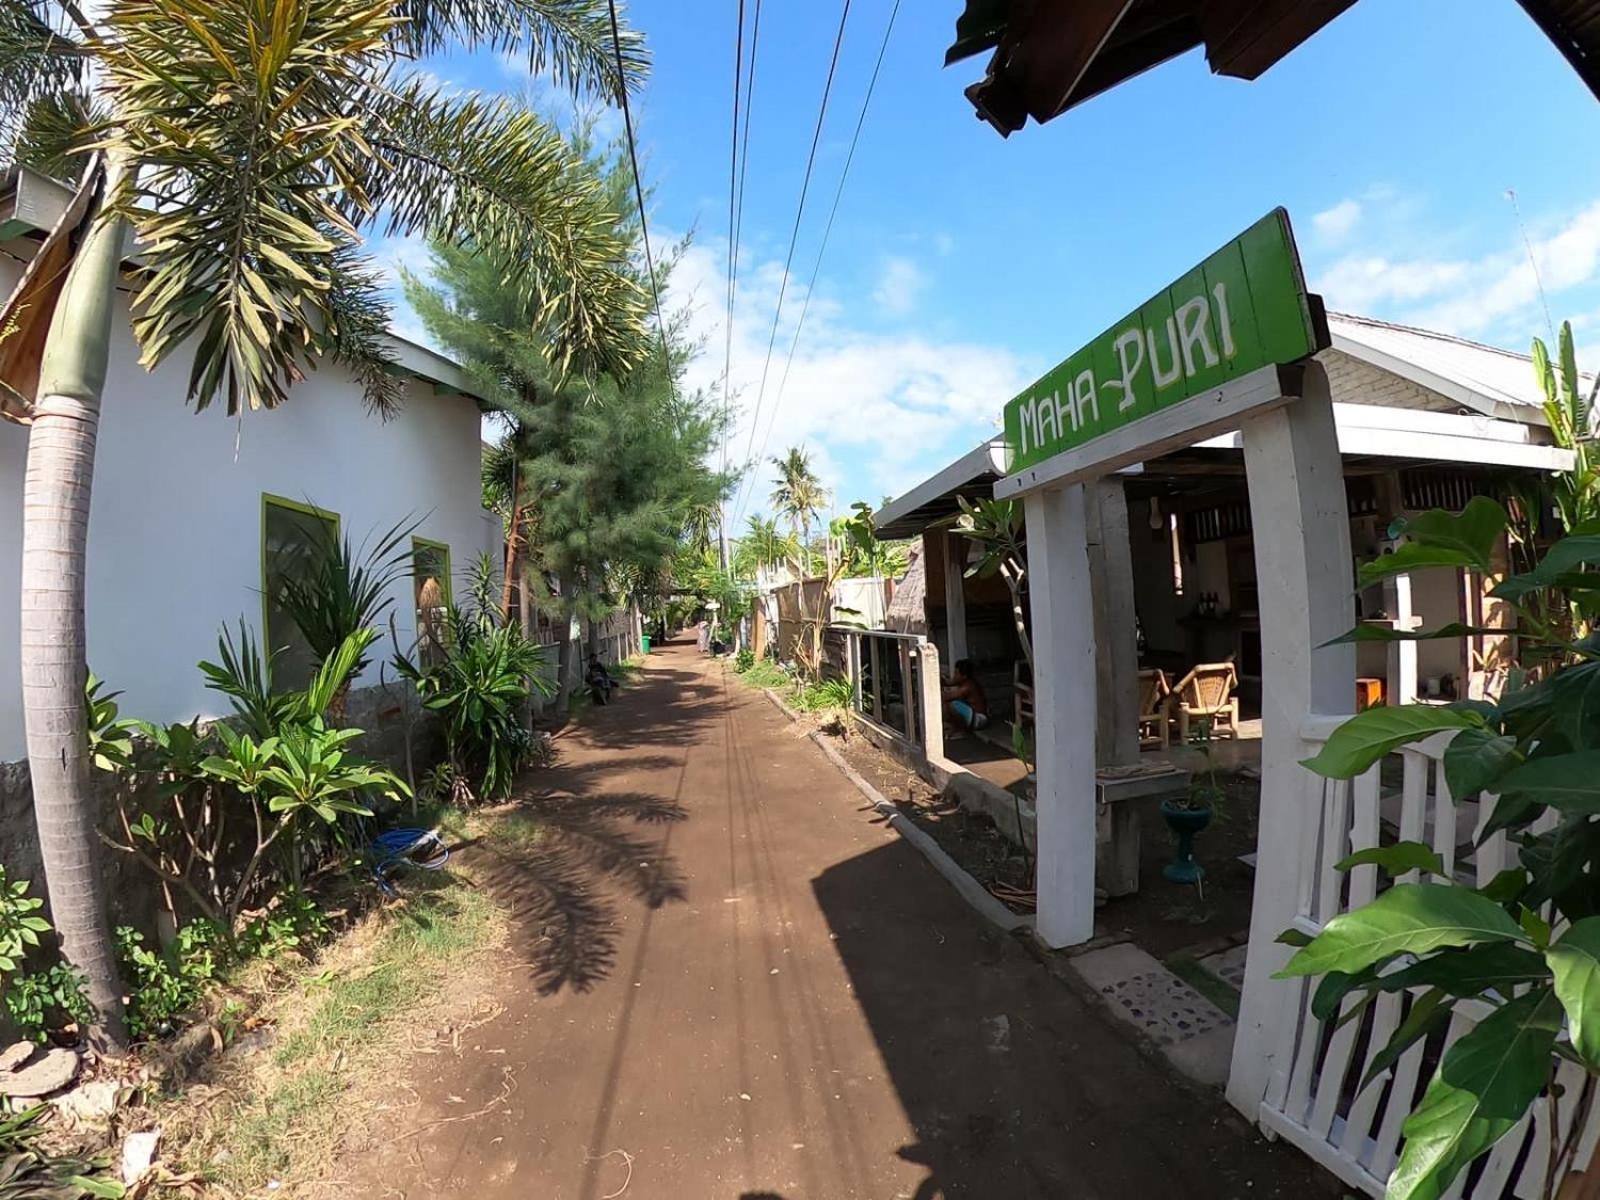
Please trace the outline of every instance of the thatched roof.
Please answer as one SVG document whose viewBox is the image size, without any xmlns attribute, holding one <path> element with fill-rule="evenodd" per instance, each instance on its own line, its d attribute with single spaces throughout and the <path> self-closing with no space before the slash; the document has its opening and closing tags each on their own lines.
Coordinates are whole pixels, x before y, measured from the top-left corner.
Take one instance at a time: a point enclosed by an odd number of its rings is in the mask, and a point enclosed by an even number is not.
<svg viewBox="0 0 1600 1200">
<path fill-rule="evenodd" d="M 907 571 L 897 585 L 885 619 L 886 628 L 896 632 L 927 635 L 925 602 L 926 581 L 921 539 L 911 545 Z"/>
</svg>

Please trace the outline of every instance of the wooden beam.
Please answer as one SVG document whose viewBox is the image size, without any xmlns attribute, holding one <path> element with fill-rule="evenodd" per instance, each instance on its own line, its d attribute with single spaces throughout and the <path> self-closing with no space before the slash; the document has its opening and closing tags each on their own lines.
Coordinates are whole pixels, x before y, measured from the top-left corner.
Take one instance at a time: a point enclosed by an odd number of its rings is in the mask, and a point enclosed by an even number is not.
<svg viewBox="0 0 1600 1200">
<path fill-rule="evenodd" d="M 1354 4 L 1354 0 L 1206 0 L 1198 5 L 1197 16 L 1206 41 L 1208 63 L 1215 73 L 1253 81 Z"/>
<path fill-rule="evenodd" d="M 1029 113 L 1039 122 L 1048 121 L 1069 106 L 1074 93 L 1133 4 L 1133 0 L 1078 0 L 1071 4 L 1053 3 L 1036 5 L 1026 27 L 1016 31 L 1017 38 L 1011 59 L 1006 64 L 1005 74 L 1021 76 L 1021 90 Z"/>
</svg>

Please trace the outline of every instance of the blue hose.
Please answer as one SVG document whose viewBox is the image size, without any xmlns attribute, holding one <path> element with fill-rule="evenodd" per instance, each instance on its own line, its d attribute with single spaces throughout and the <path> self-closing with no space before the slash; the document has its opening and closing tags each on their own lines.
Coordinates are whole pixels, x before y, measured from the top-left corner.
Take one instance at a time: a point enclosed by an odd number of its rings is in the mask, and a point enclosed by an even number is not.
<svg viewBox="0 0 1600 1200">
<path fill-rule="evenodd" d="M 405 867 L 414 867 L 426 870 L 441 870 L 449 860 L 449 851 L 437 831 L 414 828 L 397 828 L 378 835 L 372 840 L 373 860 L 372 869 L 379 888 L 389 895 L 397 894 L 389 880 L 391 875 Z"/>
</svg>

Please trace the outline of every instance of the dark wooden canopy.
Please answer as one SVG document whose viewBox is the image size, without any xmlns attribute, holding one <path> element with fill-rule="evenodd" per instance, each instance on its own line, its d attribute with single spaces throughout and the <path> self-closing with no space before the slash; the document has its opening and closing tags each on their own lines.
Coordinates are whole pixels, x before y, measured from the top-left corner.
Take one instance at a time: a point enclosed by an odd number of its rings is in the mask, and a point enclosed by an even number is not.
<svg viewBox="0 0 1600 1200">
<path fill-rule="evenodd" d="M 948 64 L 993 50 L 985 77 L 965 90 L 979 115 L 1005 136 L 1022 128 L 1029 116 L 1042 123 L 1140 73 L 1201 45 L 1212 70 L 1220 75 L 1254 80 L 1354 4 L 1354 0 L 968 0 L 956 23 L 956 40 L 945 56 Z M 1600 96 L 1600 0 L 1518 0 L 1568 59 L 1590 89 Z"/>
</svg>

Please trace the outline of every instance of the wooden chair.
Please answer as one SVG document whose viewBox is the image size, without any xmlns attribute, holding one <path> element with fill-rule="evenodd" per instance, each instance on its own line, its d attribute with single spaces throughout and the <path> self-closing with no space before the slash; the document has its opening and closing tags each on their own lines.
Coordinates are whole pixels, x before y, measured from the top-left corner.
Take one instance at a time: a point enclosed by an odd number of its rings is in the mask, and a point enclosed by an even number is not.
<svg viewBox="0 0 1600 1200">
<path fill-rule="evenodd" d="M 1169 727 L 1171 687 L 1165 672 L 1159 669 L 1149 669 L 1138 672 L 1139 690 L 1139 705 L 1138 726 L 1141 749 L 1157 748 L 1166 749 L 1169 745 Z"/>
<path fill-rule="evenodd" d="M 1234 693 L 1238 681 L 1234 664 L 1230 662 L 1198 664 L 1172 689 L 1179 727 L 1180 744 L 1188 744 L 1190 722 L 1203 719 L 1211 721 L 1212 735 L 1238 736 L 1239 702 Z"/>
<path fill-rule="evenodd" d="M 1013 677 L 1014 722 L 1015 728 L 1024 728 L 1034 725 L 1034 693 L 1031 676 L 1024 662 L 1014 662 Z"/>
</svg>

